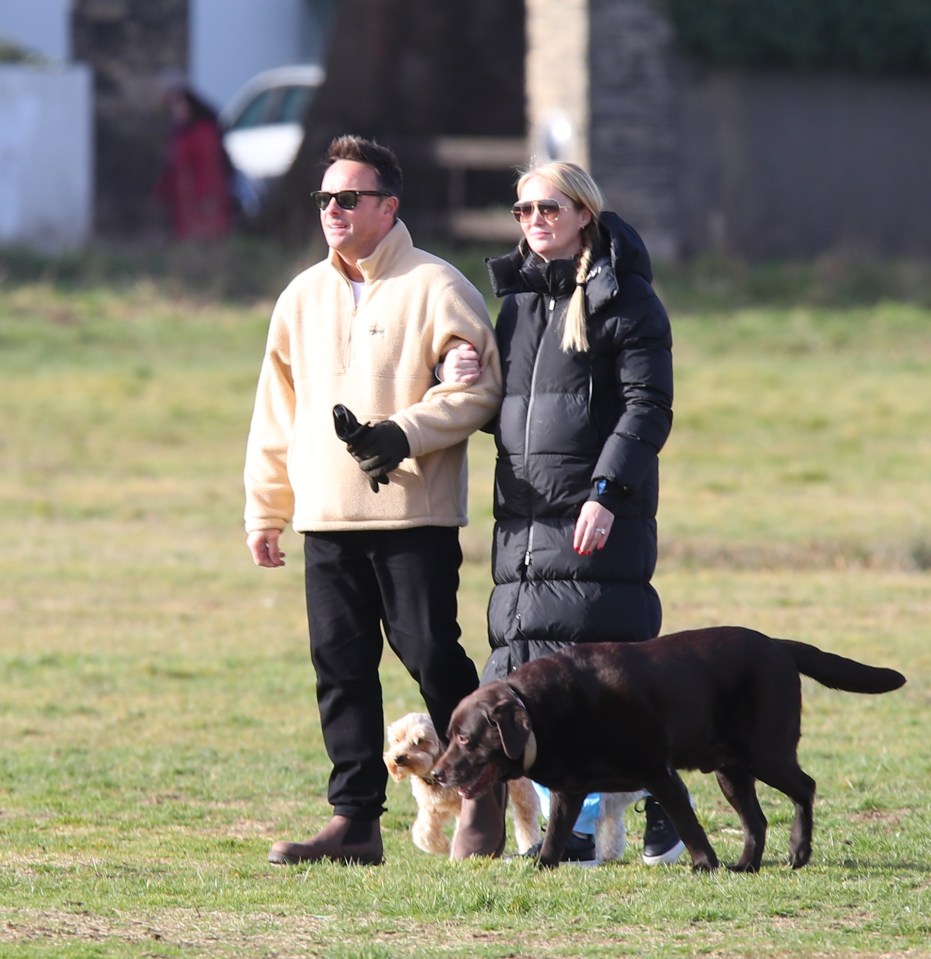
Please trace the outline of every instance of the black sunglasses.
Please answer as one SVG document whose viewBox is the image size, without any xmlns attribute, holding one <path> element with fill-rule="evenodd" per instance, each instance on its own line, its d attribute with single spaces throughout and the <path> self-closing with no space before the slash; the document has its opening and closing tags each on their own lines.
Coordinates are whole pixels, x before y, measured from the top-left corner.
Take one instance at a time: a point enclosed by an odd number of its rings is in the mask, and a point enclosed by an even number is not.
<svg viewBox="0 0 931 959">
<path fill-rule="evenodd" d="M 393 195 L 384 191 L 360 190 L 343 190 L 335 193 L 324 191 L 314 191 L 311 195 L 318 209 L 322 211 L 328 207 L 331 200 L 335 199 L 339 207 L 345 210 L 351 210 L 355 208 L 360 196 L 380 196 L 385 197 Z"/>
<path fill-rule="evenodd" d="M 570 209 L 570 207 L 561 205 L 555 200 L 548 199 L 536 201 L 516 203 L 511 209 L 513 216 L 520 222 L 526 222 L 532 217 L 534 209 L 549 223 L 557 222 L 560 211 Z"/>
</svg>

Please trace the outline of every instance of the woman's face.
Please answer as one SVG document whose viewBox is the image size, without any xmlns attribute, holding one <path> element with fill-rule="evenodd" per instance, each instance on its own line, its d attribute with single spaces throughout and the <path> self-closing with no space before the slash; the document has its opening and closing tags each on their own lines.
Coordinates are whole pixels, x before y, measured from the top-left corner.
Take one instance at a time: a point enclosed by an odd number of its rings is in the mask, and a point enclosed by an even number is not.
<svg viewBox="0 0 931 959">
<path fill-rule="evenodd" d="M 172 122 L 177 125 L 182 125 L 188 122 L 191 118 L 191 111 L 187 99 L 181 91 L 173 91 L 165 97 Z"/>
<path fill-rule="evenodd" d="M 530 249 L 546 261 L 571 258 L 580 252 L 582 247 L 581 232 L 591 220 L 591 214 L 586 208 L 577 206 L 563 193 L 541 176 L 532 176 L 521 185 L 514 210 L 518 211 L 520 224 Z"/>
</svg>

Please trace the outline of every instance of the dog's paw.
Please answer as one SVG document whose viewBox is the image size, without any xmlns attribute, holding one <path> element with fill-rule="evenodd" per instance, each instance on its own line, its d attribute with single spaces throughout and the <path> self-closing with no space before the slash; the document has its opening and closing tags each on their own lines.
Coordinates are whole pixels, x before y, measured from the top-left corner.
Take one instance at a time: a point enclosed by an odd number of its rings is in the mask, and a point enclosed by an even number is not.
<svg viewBox="0 0 931 959">
<path fill-rule="evenodd" d="M 411 828 L 411 834 L 414 845 L 422 851 L 435 855 L 448 856 L 451 850 L 451 843 L 444 828 L 447 822 L 448 817 L 444 815 L 437 815 L 434 810 L 421 808 Z"/>
</svg>

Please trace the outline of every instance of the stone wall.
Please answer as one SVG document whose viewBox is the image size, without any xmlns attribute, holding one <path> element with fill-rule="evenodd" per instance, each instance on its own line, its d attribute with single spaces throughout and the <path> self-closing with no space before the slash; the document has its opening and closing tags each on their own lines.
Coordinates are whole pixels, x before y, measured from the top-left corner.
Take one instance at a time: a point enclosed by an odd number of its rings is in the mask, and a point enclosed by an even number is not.
<svg viewBox="0 0 931 959">
<path fill-rule="evenodd" d="M 73 59 L 89 64 L 94 73 L 96 188 L 95 217 L 97 234 L 122 236 L 145 235 L 160 227 L 160 212 L 151 197 L 169 131 L 160 103 L 161 83 L 167 74 L 183 75 L 188 61 L 188 0 L 75 0 L 72 13 Z"/>
<path fill-rule="evenodd" d="M 850 73 L 802 74 L 693 68 L 688 82 L 680 87 L 676 189 L 677 250 L 683 255 L 710 252 L 754 258 L 800 258 L 823 255 L 926 257 L 931 254 L 931 205 L 928 188 L 928 158 L 931 154 L 931 78 L 882 78 Z"/>
<path fill-rule="evenodd" d="M 527 48 L 525 67 L 529 148 L 531 155 L 538 159 L 547 158 L 572 159 L 587 166 L 589 142 L 589 74 L 585 67 L 589 57 L 589 0 L 525 0 Z"/>
<path fill-rule="evenodd" d="M 677 247 L 675 185 L 677 135 L 674 121 L 676 97 L 671 28 L 653 0 L 526 0 L 527 32 L 527 123 L 532 151 L 537 158 L 556 157 L 573 160 L 589 168 L 606 195 L 610 206 L 636 226 L 656 256 L 674 256 Z"/>
<path fill-rule="evenodd" d="M 591 128 L 589 140 L 590 169 L 614 209 L 641 232 L 653 256 L 669 258 L 677 252 L 676 174 L 679 142 L 675 120 L 676 88 L 671 27 L 652 0 L 590 0 L 590 55 L 589 59 Z"/>
<path fill-rule="evenodd" d="M 479 84 L 454 83 L 458 107 L 429 125 L 431 136 L 453 133 L 527 138 L 527 156 L 572 158 L 590 168 L 614 208 L 640 231 L 658 260 L 703 253 L 760 257 L 807 256 L 846 250 L 875 254 L 920 255 L 931 253 L 931 218 L 927 214 L 927 158 L 931 153 L 931 78 L 889 80 L 867 76 L 716 71 L 680 57 L 658 0 L 499 0 L 463 42 L 463 73 L 478 46 L 502 75 Z M 167 72 L 183 73 L 188 60 L 188 0 L 73 0 L 73 56 L 94 70 L 97 233 L 106 236 L 148 234 L 160 226 L 160 212 L 150 196 L 169 131 L 159 103 L 160 82 Z M 526 123 L 521 129 L 519 84 L 510 82 L 510 68 L 518 69 L 523 40 Z M 510 202 L 511 172 L 505 169 L 487 190 L 504 204 Z M 526 34 L 518 31 L 522 2 Z"/>
<path fill-rule="evenodd" d="M 931 220 L 927 197 L 927 158 L 931 153 L 931 77 L 889 79 L 858 74 L 744 71 L 713 69 L 680 56 L 675 47 L 672 29 L 662 12 L 662 0 L 527 0 L 527 128 L 537 156 L 546 156 L 544 132 L 556 112 L 565 116 L 573 135 L 558 155 L 586 164 L 606 193 L 610 205 L 639 229 L 656 259 L 707 253 L 753 257 L 796 257 L 849 252 L 861 255 L 925 256 L 931 252 Z"/>
</svg>

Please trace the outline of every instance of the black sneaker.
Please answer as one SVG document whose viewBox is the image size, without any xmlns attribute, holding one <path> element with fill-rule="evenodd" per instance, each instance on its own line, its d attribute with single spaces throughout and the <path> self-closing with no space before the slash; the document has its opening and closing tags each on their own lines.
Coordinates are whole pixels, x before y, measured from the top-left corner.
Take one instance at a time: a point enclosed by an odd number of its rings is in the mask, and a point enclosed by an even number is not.
<svg viewBox="0 0 931 959">
<path fill-rule="evenodd" d="M 576 863 L 595 862 L 595 844 L 593 835 L 578 833 L 573 831 L 570 836 L 565 849 L 561 858 L 561 862 Z M 531 858 L 539 858 L 543 845 L 542 841 L 537 843 L 525 852 L 523 856 Z"/>
<path fill-rule="evenodd" d="M 594 835 L 574 832 L 570 834 L 561 862 L 593 862 L 595 858 L 595 848 Z"/>
<path fill-rule="evenodd" d="M 685 848 L 674 827 L 660 804 L 651 795 L 645 798 L 645 808 L 646 822 L 642 856 L 644 863 L 648 865 L 669 864 L 675 862 L 682 854 Z"/>
</svg>

